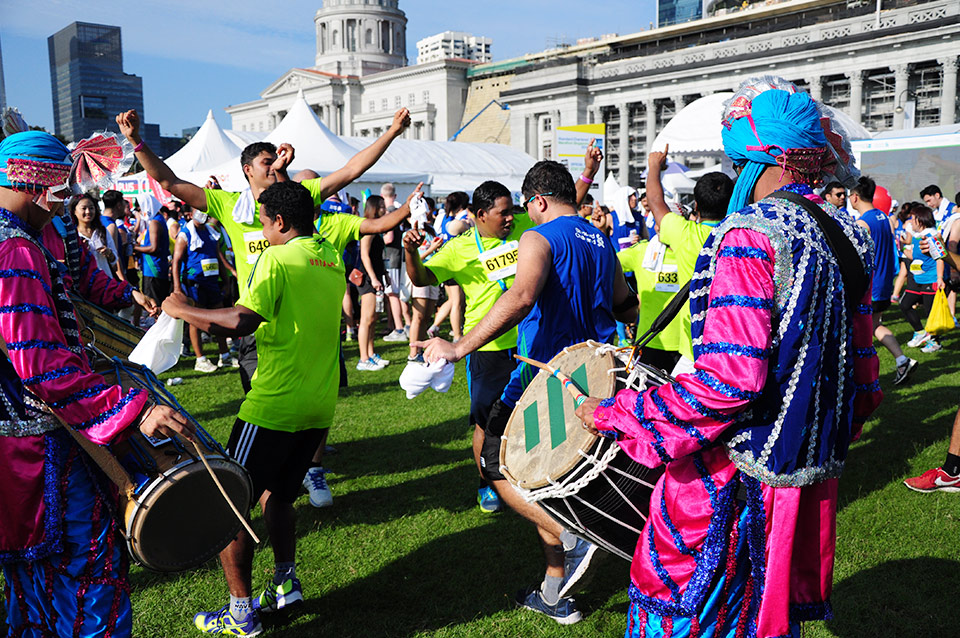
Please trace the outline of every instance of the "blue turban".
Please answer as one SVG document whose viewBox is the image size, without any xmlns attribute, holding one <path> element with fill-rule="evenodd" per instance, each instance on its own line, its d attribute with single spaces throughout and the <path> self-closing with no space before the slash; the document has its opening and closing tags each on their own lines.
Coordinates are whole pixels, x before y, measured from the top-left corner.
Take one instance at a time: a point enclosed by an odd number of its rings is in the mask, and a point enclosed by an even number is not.
<svg viewBox="0 0 960 638">
<path fill-rule="evenodd" d="M 728 121 L 731 128 L 723 127 L 722 132 L 725 154 L 737 165 L 743 165 L 728 207 L 728 213 L 736 212 L 749 204 L 755 185 L 766 166 L 777 165 L 777 158 L 783 150 L 805 148 L 824 148 L 828 144 L 820 122 L 820 113 L 816 104 L 806 92 L 792 93 L 784 90 L 770 89 L 760 93 L 753 98 L 750 109 L 750 117 L 744 116 Z"/>
<path fill-rule="evenodd" d="M 0 187 L 16 187 L 40 185 L 49 186 L 55 184 L 20 182 L 10 180 L 7 173 L 8 161 L 12 159 L 32 161 L 62 166 L 69 170 L 72 164 L 69 149 L 54 136 L 42 131 L 26 131 L 11 135 L 0 141 Z M 65 173 L 63 183 L 67 181 Z"/>
</svg>

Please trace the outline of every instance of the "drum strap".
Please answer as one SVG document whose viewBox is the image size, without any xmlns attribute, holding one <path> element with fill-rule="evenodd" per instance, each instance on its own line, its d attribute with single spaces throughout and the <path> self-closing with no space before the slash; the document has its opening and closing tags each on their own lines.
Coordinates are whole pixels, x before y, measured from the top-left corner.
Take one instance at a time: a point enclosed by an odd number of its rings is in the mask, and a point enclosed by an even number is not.
<svg viewBox="0 0 960 638">
<path fill-rule="evenodd" d="M 860 302 L 870 283 L 861 260 L 854 245 L 844 233 L 838 222 L 812 201 L 796 193 L 788 191 L 777 191 L 774 196 L 785 199 L 803 208 L 814 218 L 823 234 L 826 241 L 838 263 L 846 294 L 847 307 L 852 309 Z"/>
<path fill-rule="evenodd" d="M 672 320 L 676 317 L 682 307 L 686 304 L 689 297 L 689 288 L 690 282 L 688 281 L 678 290 L 663 310 L 653 321 L 649 329 L 641 335 L 638 335 L 634 342 L 634 348 L 642 348 L 667 327 Z"/>
<path fill-rule="evenodd" d="M 102 446 L 93 442 L 68 424 L 59 415 L 53 414 L 60 421 L 64 428 L 78 444 L 91 458 L 126 497 L 132 499 L 136 488 L 129 475 L 116 458 Z"/>
</svg>

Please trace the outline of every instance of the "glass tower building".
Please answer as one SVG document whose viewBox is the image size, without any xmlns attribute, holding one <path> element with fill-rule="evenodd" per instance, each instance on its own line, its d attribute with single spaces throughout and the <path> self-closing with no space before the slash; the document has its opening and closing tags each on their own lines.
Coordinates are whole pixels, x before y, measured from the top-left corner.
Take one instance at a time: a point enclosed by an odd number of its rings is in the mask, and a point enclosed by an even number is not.
<svg viewBox="0 0 960 638">
<path fill-rule="evenodd" d="M 657 0 L 657 27 L 663 27 L 699 19 L 703 17 L 703 0 Z"/>
<path fill-rule="evenodd" d="M 79 22 L 75 22 L 48 38 L 48 45 L 55 132 L 69 141 L 78 141 L 100 130 L 117 130 L 114 118 L 117 113 L 136 108 L 143 119 L 143 103 L 142 80 L 139 76 L 123 73 L 121 31 L 119 27 Z"/>
</svg>

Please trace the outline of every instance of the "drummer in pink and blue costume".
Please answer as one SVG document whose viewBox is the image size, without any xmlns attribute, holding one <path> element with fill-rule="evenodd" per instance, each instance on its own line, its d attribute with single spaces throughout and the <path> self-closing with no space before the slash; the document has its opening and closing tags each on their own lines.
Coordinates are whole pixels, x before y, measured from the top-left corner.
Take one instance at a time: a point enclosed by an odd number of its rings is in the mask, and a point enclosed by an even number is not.
<svg viewBox="0 0 960 638">
<path fill-rule="evenodd" d="M 6 621 L 10 637 L 63 636 L 129 636 L 132 632 L 126 557 L 101 476 L 51 414 L 40 411 L 38 398 L 93 442 L 103 444 L 116 441 L 139 423 L 146 433 L 190 431 L 163 406 L 154 407 L 144 392 L 106 384 L 102 377 L 92 372 L 80 342 L 74 309 L 65 294 L 67 285 L 58 263 L 40 242 L 41 230 L 59 204 L 37 205 L 50 197 L 48 187 L 65 185 L 70 165 L 67 148 L 47 133 L 25 131 L 0 140 L 0 333 L 9 358 L 0 358 L 0 486 L 0 556 L 6 587 Z"/>
<path fill-rule="evenodd" d="M 811 183 L 820 178 L 823 159 L 833 157 L 820 123 L 818 106 L 807 95 L 761 85 L 760 92 L 741 89 L 723 116 L 725 151 L 741 172 L 727 217 L 704 245 L 690 287 L 696 373 L 679 376 L 676 382 L 640 393 L 625 389 L 609 400 L 590 399 L 577 413 L 587 424 L 614 435 L 630 458 L 650 467 L 665 465 L 665 472 L 651 496 L 650 515 L 632 561 L 627 637 L 799 637 L 801 621 L 829 618 L 835 543 L 837 484 L 849 446 L 881 399 L 876 352 L 872 348 L 870 290 L 849 309 L 845 304 L 840 270 L 813 217 L 802 208 L 776 196 L 781 189 L 797 192 L 827 210 L 856 248 L 869 280 L 873 261 L 869 239 L 850 219 L 812 194 Z M 775 86 L 795 87 L 777 78 Z M 785 154 L 785 168 L 776 161 Z"/>
</svg>

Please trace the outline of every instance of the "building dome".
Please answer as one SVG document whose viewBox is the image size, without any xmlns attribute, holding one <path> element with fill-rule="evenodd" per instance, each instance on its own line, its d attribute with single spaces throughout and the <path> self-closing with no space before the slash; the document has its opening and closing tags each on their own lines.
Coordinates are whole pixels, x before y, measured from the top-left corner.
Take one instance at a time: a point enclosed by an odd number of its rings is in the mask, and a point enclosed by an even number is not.
<svg viewBox="0 0 960 638">
<path fill-rule="evenodd" d="M 315 18 L 316 32 L 316 50 L 315 69 L 343 75 L 354 75 L 361 76 L 406 66 L 406 18 L 404 12 L 399 9 L 397 0 L 323 0 L 323 7 L 317 11 Z"/>
</svg>

